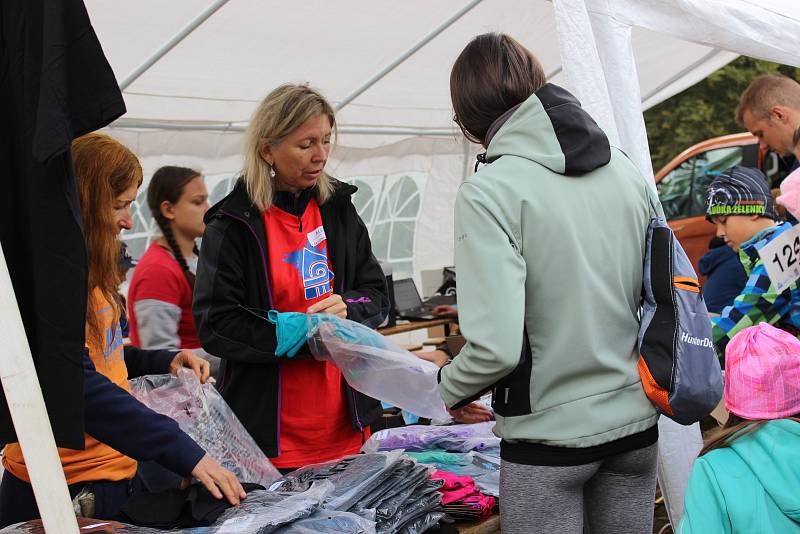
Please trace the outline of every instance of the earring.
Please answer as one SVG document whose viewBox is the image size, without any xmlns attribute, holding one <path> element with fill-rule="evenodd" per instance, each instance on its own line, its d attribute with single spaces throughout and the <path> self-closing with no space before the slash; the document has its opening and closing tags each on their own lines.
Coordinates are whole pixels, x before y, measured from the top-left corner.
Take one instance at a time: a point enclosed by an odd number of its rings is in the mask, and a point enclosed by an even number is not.
<svg viewBox="0 0 800 534">
<path fill-rule="evenodd" d="M 272 179 L 274 179 L 276 175 L 276 172 L 273 165 L 272 167 L 270 164 L 269 169 L 269 174 Z"/>
</svg>

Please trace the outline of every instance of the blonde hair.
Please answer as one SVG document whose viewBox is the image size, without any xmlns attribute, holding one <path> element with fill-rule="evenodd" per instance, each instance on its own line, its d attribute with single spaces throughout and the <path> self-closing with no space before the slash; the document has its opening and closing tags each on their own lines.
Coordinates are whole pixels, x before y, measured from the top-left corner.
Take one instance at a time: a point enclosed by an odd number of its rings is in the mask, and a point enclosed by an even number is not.
<svg viewBox="0 0 800 534">
<path fill-rule="evenodd" d="M 260 152 L 264 145 L 276 145 L 283 141 L 285 137 L 309 119 L 322 114 L 327 115 L 335 132 L 336 126 L 334 109 L 319 92 L 305 84 L 284 84 L 271 91 L 263 100 L 251 118 L 245 137 L 245 165 L 242 178 L 252 203 L 262 211 L 266 211 L 272 204 L 274 188 L 273 180 L 270 175 L 270 165 L 261 157 Z M 323 171 L 316 184 L 316 199 L 319 204 L 323 204 L 330 196 L 332 192 L 331 178 Z"/>
<path fill-rule="evenodd" d="M 735 116 L 737 123 L 743 126 L 743 116 L 745 111 L 749 111 L 755 118 L 762 120 L 769 118 L 771 108 L 776 105 L 781 105 L 800 110 L 800 84 L 791 78 L 781 74 L 767 74 L 754 79 L 741 96 L 740 101 L 736 109 Z"/>
</svg>

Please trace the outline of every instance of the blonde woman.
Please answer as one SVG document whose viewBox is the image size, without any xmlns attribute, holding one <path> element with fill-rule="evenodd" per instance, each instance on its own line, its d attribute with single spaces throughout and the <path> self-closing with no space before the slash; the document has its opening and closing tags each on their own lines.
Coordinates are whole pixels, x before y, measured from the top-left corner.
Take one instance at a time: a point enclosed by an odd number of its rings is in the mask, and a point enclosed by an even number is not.
<svg viewBox="0 0 800 534">
<path fill-rule="evenodd" d="M 310 358 L 307 349 L 291 359 L 275 356 L 276 330 L 266 319 L 267 311 L 329 313 L 374 327 L 381 323 L 388 312 L 389 302 L 385 278 L 373 253 L 367 230 L 350 200 L 356 188 L 327 176 L 325 170 L 336 120 L 331 105 L 316 91 L 304 85 L 282 85 L 266 96 L 253 116 L 246 137 L 245 168 L 232 192 L 208 212 L 197 274 L 193 309 L 203 349 L 224 359 L 220 391 L 252 436 L 279 469 L 287 470 L 357 452 L 368 435 L 370 424 L 382 413 L 378 402 L 349 388 L 336 367 Z"/>
</svg>

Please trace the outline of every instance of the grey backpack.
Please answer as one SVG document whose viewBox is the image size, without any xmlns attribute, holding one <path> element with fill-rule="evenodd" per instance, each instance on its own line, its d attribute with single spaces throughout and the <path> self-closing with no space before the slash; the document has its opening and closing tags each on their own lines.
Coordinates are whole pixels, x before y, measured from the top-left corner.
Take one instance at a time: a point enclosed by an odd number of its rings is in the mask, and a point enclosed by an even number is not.
<svg viewBox="0 0 800 534">
<path fill-rule="evenodd" d="M 721 367 L 713 344 L 711 323 L 695 272 L 689 259 L 663 217 L 652 217 L 647 231 L 643 286 L 643 303 L 638 340 L 639 357 L 638 366 L 644 390 L 659 412 L 684 425 L 692 424 L 710 413 L 717 405 L 722 396 L 723 386 Z"/>
</svg>

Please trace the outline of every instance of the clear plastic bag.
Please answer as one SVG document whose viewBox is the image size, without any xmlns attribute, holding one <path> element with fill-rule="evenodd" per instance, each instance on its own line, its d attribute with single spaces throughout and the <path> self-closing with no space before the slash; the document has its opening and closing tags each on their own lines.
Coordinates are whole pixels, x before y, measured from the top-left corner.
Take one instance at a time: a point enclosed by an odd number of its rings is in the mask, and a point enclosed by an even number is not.
<svg viewBox="0 0 800 534">
<path fill-rule="evenodd" d="M 449 416 L 438 390 L 437 376 L 439 368 L 432 363 L 421 359 L 393 344 L 390 340 L 371 329 L 356 322 L 331 316 L 309 315 L 309 346 L 314 357 L 319 360 L 330 361 L 339 368 L 348 384 L 356 390 L 369 396 L 389 403 L 419 416 L 434 419 L 445 419 Z"/>
<path fill-rule="evenodd" d="M 305 491 L 313 481 L 326 480 L 332 483 L 334 487 L 332 492 L 325 501 L 324 506 L 329 509 L 347 511 L 356 505 L 359 501 L 378 487 L 390 476 L 403 456 L 401 452 L 379 452 L 370 454 L 351 455 L 335 461 L 306 466 L 286 475 L 275 483 L 270 489 L 284 492 Z"/>
<path fill-rule="evenodd" d="M 141 402 L 153 410 L 174 419 L 185 432 L 213 458 L 224 467 L 234 473 L 240 481 L 256 483 L 267 487 L 281 476 L 278 470 L 273 466 L 211 383 L 201 384 L 195 374 L 187 369 L 181 369 L 178 376 L 168 375 L 150 375 L 130 380 L 131 394 Z"/>
<path fill-rule="evenodd" d="M 439 426 L 431 426 L 419 425 L 387 429 L 374 433 L 371 437 L 362 447 L 362 451 L 367 452 L 401 449 L 411 451 L 427 451 L 433 449 L 442 449 L 447 451 L 466 452 L 473 450 L 481 451 L 486 449 L 500 447 L 500 438 L 494 435 L 492 431 L 496 422 L 491 422 L 463 425 Z"/>
<path fill-rule="evenodd" d="M 306 518 L 298 520 L 287 526 L 281 528 L 275 532 L 281 534 L 376 534 L 375 523 L 353 513 L 330 510 L 320 510 Z"/>
</svg>

